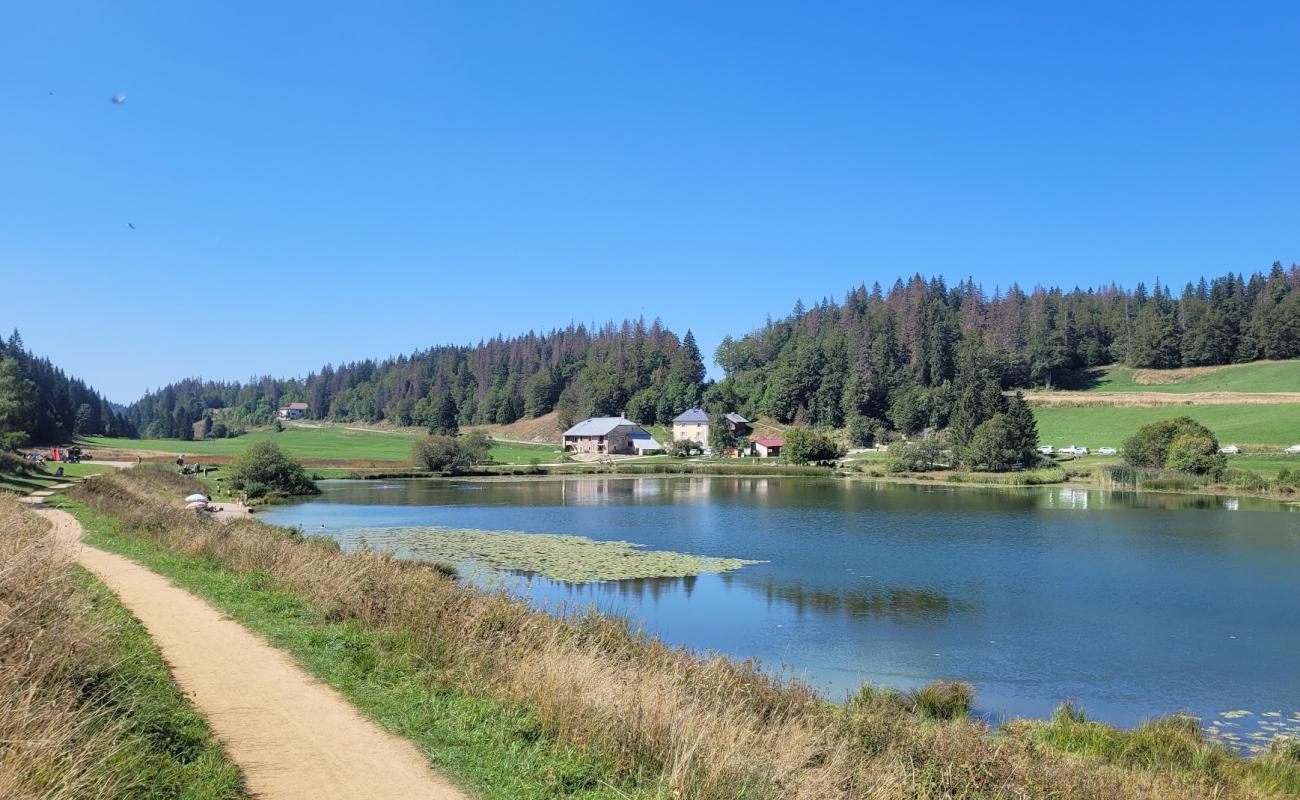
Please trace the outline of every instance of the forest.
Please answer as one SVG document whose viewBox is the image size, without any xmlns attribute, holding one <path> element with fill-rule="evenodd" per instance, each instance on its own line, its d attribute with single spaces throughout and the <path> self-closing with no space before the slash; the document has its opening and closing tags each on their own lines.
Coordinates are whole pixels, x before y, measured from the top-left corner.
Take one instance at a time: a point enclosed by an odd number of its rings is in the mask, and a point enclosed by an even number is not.
<svg viewBox="0 0 1300 800">
<path fill-rule="evenodd" d="M 1081 388 L 1089 368 L 1117 362 L 1145 368 L 1190 367 L 1300 357 L 1300 266 L 1274 263 L 1269 271 L 1202 279 L 1175 292 L 1160 281 L 1133 287 L 996 289 L 991 293 L 969 279 L 950 286 L 940 277 L 900 279 L 889 287 L 859 285 L 840 300 L 795 306 L 791 314 L 738 338 L 726 337 L 714 355 L 725 377 L 707 383 L 703 358 L 690 330 L 683 336 L 643 319 L 489 339 L 474 345 L 440 345 L 395 358 L 325 366 L 301 379 L 256 378 L 245 383 L 185 379 L 148 393 L 119 414 L 91 388 L 26 352 L 18 335 L 0 345 L 0 428 L 46 442 L 85 432 L 188 439 L 199 421 L 230 430 L 270 424 L 279 405 L 306 401 L 311 419 L 419 426 L 437 433 L 455 433 L 461 426 L 511 422 L 556 411 L 560 427 L 588 416 L 624 414 L 644 424 L 663 423 L 690 406 L 701 405 L 817 427 L 848 428 L 854 441 L 867 442 L 882 433 L 954 428 L 958 439 L 1006 407 L 996 394 L 1022 388 Z"/>
<path fill-rule="evenodd" d="M 147 437 L 189 438 L 193 424 L 213 414 L 228 428 L 270 424 L 278 407 L 289 402 L 308 402 L 310 418 L 360 422 L 389 421 L 397 425 L 425 427 L 436 433 L 453 433 L 465 425 L 507 423 L 556 411 L 563 426 L 592 415 L 618 415 L 626 411 L 645 423 L 666 420 L 700 401 L 706 372 L 698 346 L 689 330 L 682 339 L 659 324 L 636 320 L 593 330 L 581 325 L 511 338 L 498 337 L 472 346 L 436 346 L 397 358 L 324 367 L 302 379 L 260 378 L 247 383 L 182 380 L 145 395 L 127 409 L 131 423 Z"/>
<path fill-rule="evenodd" d="M 80 379 L 68 376 L 47 359 L 37 357 L 27 351 L 20 333 L 15 330 L 8 341 L 0 340 L 0 450 L 12 449 L 34 441 L 44 443 L 64 442 L 75 436 L 98 434 L 113 436 L 135 436 L 135 430 L 122 414 L 97 392 Z"/>
<path fill-rule="evenodd" d="M 1140 368 L 1190 367 L 1300 357 L 1300 267 L 1274 264 L 1268 273 L 1234 274 L 1187 284 L 1177 296 L 1158 280 L 1150 290 L 1142 282 L 1130 291 L 1112 285 L 1097 289 L 1035 289 L 1027 294 L 1015 285 L 991 295 L 970 280 L 948 287 L 941 278 L 898 280 L 889 288 L 859 286 L 838 303 L 828 299 L 810 308 L 798 303 L 791 315 L 738 339 L 725 338 L 714 357 L 726 376 L 707 392 L 717 402 L 784 422 L 863 429 L 873 426 L 905 432 L 947 427 L 964 389 L 974 383 L 991 383 L 1004 390 L 1020 388 L 1075 388 L 1088 379 L 1088 368 L 1117 362 Z"/>
</svg>

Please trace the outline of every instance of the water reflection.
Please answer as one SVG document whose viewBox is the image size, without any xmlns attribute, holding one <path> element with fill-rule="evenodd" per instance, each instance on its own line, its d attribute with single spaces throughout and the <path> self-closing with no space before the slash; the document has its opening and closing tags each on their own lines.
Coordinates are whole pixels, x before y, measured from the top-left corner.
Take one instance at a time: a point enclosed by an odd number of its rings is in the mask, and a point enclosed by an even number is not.
<svg viewBox="0 0 1300 800">
<path fill-rule="evenodd" d="M 809 588 L 799 584 L 765 581 L 760 585 L 768 601 L 778 601 L 789 604 L 801 615 L 806 611 L 890 620 L 896 623 L 939 623 L 957 614 L 969 614 L 975 611 L 974 604 L 953 598 L 940 592 L 924 588 L 892 587 L 866 590 L 848 589 L 838 591 Z"/>
</svg>

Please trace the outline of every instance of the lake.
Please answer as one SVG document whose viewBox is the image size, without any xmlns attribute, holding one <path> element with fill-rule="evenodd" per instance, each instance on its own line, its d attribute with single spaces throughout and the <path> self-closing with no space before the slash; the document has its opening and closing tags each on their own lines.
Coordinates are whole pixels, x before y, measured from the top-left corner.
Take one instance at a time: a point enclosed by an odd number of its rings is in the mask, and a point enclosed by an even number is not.
<svg viewBox="0 0 1300 800">
<path fill-rule="evenodd" d="M 1009 490 L 824 479 L 671 477 L 456 481 L 325 481 L 322 496 L 260 513 L 262 520 L 334 536 L 348 548 L 357 545 L 357 529 L 433 526 L 583 535 L 597 540 L 629 540 L 656 549 L 765 561 L 720 575 L 573 585 L 518 575 L 503 581 L 541 606 L 576 601 L 643 621 L 648 631 L 672 643 L 760 660 L 842 699 L 864 681 L 911 689 L 941 676 L 974 684 L 979 708 L 992 716 L 1046 717 L 1063 699 L 1074 698 L 1091 717 L 1126 726 L 1156 715 L 1189 711 L 1239 745 L 1300 720 L 1300 507 L 1255 499 L 1104 492 L 1059 486 Z M 388 536 L 370 529 L 365 541 L 405 557 L 418 556 L 421 531 Z"/>
</svg>

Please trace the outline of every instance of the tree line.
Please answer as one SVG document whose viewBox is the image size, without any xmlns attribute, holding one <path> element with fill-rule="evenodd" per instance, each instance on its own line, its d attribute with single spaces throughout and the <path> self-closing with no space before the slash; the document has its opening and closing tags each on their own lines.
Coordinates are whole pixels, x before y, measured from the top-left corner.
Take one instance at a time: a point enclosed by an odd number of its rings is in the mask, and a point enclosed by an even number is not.
<svg viewBox="0 0 1300 800">
<path fill-rule="evenodd" d="M 1141 368 L 1169 368 L 1300 357 L 1300 267 L 1275 264 L 1267 273 L 1233 274 L 1187 284 L 1177 296 L 1158 280 L 1151 289 L 1140 283 L 1131 291 L 1112 285 L 1095 289 L 1036 288 L 1027 294 L 1016 285 L 991 293 L 969 279 L 950 287 L 940 277 L 901 279 L 886 291 L 878 284 L 849 291 L 841 303 L 827 300 L 808 308 L 799 303 L 791 314 L 738 339 L 725 338 L 714 356 L 726 377 L 708 390 L 708 396 L 747 415 L 768 415 L 781 422 L 849 428 L 855 439 L 865 440 L 878 431 L 916 432 L 955 426 L 958 439 L 972 434 L 979 423 L 1008 410 L 993 399 L 999 392 L 1020 388 L 1081 388 L 1090 368 L 1117 362 Z"/>
<path fill-rule="evenodd" d="M 659 323 L 638 319 L 592 329 L 582 325 L 510 338 L 499 337 L 471 346 L 437 346 L 396 358 L 326 366 L 302 379 L 257 378 L 246 383 L 187 379 L 146 394 L 126 411 L 131 422 L 146 437 L 190 438 L 195 423 L 214 416 L 229 427 L 268 425 L 279 407 L 290 402 L 307 402 L 309 418 L 348 422 L 390 421 L 398 426 L 420 426 L 441 434 L 455 433 L 462 425 L 503 424 L 556 411 L 563 427 L 588 416 L 630 414 L 643 423 L 666 421 L 701 400 L 706 369 L 691 331 L 680 338 Z"/>
<path fill-rule="evenodd" d="M 1178 294 L 1157 280 L 1153 286 L 1023 290 L 1017 285 L 990 293 L 969 279 L 950 286 L 941 277 L 898 279 L 890 288 L 859 286 L 838 302 L 827 299 L 808 308 L 798 302 L 791 314 L 738 338 L 726 337 L 714 355 L 725 378 L 707 383 L 702 356 L 690 331 L 680 338 L 657 321 L 632 320 L 595 327 L 580 325 L 460 346 L 436 346 L 400 357 L 325 366 L 301 379 L 256 378 L 245 383 L 186 379 L 150 392 L 129 407 L 120 423 L 89 410 L 103 430 L 136 430 L 149 437 L 190 438 L 196 422 L 218 422 L 233 429 L 269 424 L 281 404 L 308 402 L 309 418 L 348 422 L 389 422 L 449 434 L 466 425 L 506 423 L 555 411 L 562 428 L 587 416 L 624 414 L 641 423 L 665 423 L 687 408 L 699 406 L 817 427 L 846 427 L 857 444 L 896 432 L 908 435 L 949 428 L 964 447 L 983 421 L 1016 410 L 994 400 L 997 392 L 1030 387 L 1078 388 L 1091 367 L 1120 362 L 1136 367 L 1169 368 L 1300 357 L 1300 267 L 1274 264 L 1270 270 L 1249 275 L 1232 273 L 1187 284 Z"/>
<path fill-rule="evenodd" d="M 31 443 L 60 443 L 81 435 L 135 436 L 135 429 L 122 413 L 82 380 L 67 375 L 45 358 L 38 358 L 27 350 L 20 334 L 16 329 L 7 341 L 0 339 L 0 450 L 10 450 Z"/>
</svg>

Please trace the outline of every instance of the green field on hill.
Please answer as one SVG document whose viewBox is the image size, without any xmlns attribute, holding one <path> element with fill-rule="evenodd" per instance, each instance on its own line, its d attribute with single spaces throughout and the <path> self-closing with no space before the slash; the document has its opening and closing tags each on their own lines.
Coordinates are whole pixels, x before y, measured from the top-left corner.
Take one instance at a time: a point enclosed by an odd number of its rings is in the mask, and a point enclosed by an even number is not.
<svg viewBox="0 0 1300 800">
<path fill-rule="evenodd" d="M 1092 371 L 1087 391 L 1120 392 L 1154 392 L 1177 393 L 1224 392 L 1260 393 L 1269 392 L 1300 392 L 1300 360 L 1292 360 L 1232 365 L 1192 374 L 1170 383 L 1135 383 L 1138 370 L 1120 365 L 1101 368 Z M 1178 371 L 1142 370 L 1148 374 L 1168 373 L 1168 379 L 1176 379 Z"/>
<path fill-rule="evenodd" d="M 1245 404 L 1239 405 L 1199 405 L 1156 407 L 1092 406 L 1070 407 L 1040 407 L 1034 409 L 1041 443 L 1058 447 L 1077 445 L 1095 448 L 1105 446 L 1120 447 L 1124 439 L 1146 424 L 1179 416 L 1188 416 L 1206 425 L 1216 434 L 1222 444 L 1255 445 L 1282 447 L 1300 443 L 1300 404 Z"/>
<path fill-rule="evenodd" d="M 317 428 L 290 427 L 278 433 L 272 430 L 255 431 L 233 439 L 187 441 L 164 439 L 133 439 L 90 437 L 83 441 L 88 448 L 111 448 L 185 455 L 192 460 L 204 456 L 236 456 L 257 441 L 273 441 L 298 459 L 377 462 L 409 462 L 412 444 L 419 435 L 408 432 L 370 431 L 330 426 Z M 535 457 L 542 463 L 554 460 L 559 451 L 558 446 L 519 444 L 501 441 L 493 447 L 491 453 L 493 460 L 500 463 L 525 464 Z"/>
</svg>

